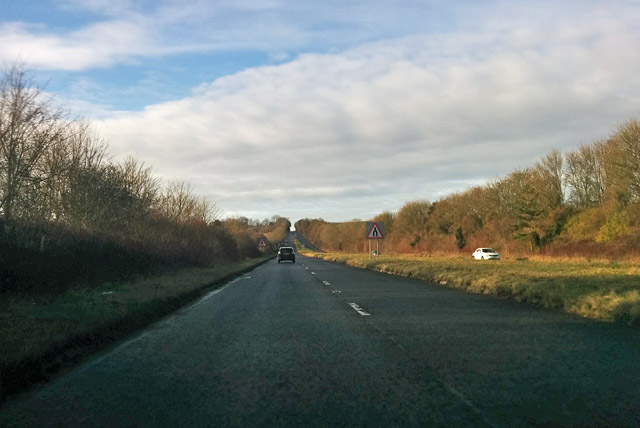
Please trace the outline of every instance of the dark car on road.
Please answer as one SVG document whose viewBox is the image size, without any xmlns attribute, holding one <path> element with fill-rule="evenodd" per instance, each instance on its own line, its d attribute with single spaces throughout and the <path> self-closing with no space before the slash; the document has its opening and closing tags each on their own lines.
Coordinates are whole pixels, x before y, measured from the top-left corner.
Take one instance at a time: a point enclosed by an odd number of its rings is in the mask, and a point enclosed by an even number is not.
<svg viewBox="0 0 640 428">
<path fill-rule="evenodd" d="M 278 263 L 279 263 L 284 260 L 289 260 L 294 263 L 295 263 L 295 256 L 294 249 L 291 247 L 280 247 L 278 251 L 277 259 Z"/>
</svg>

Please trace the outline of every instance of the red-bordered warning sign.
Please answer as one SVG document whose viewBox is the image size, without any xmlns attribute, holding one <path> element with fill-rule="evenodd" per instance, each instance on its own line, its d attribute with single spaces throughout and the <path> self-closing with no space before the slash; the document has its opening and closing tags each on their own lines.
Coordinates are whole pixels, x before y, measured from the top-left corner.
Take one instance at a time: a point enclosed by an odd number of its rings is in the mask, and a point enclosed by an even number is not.
<svg viewBox="0 0 640 428">
<path fill-rule="evenodd" d="M 384 239 L 384 224 L 380 222 L 381 223 L 375 222 L 366 222 L 366 239 Z"/>
<path fill-rule="evenodd" d="M 259 241 L 258 246 L 261 247 L 266 247 L 266 243 L 264 238 L 260 238 Z"/>
</svg>

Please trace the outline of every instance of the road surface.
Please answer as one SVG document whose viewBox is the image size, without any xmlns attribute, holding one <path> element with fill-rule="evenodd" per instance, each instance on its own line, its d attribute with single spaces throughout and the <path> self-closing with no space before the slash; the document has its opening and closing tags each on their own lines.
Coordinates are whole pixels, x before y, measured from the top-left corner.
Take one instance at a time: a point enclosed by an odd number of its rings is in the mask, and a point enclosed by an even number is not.
<svg viewBox="0 0 640 428">
<path fill-rule="evenodd" d="M 640 426 L 640 330 L 588 320 L 515 303 L 299 256 L 296 263 L 269 262 L 43 387 L 7 401 L 0 410 L 0 427 L 313 427 L 348 426 L 387 427 L 396 426 L 457 427 Z"/>
<path fill-rule="evenodd" d="M 297 239 L 306 249 L 316 252 L 326 252 L 321 249 L 317 247 L 312 243 L 305 238 L 302 234 L 298 234 L 297 232 L 290 232 L 289 235 L 289 240 L 293 242 L 293 241 Z"/>
</svg>

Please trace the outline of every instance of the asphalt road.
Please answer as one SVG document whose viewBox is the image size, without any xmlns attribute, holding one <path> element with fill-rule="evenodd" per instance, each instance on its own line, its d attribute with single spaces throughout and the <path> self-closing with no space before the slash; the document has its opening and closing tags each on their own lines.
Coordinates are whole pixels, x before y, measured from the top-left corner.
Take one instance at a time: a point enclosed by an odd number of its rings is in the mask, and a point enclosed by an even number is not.
<svg viewBox="0 0 640 428">
<path fill-rule="evenodd" d="M 369 426 L 477 427 L 640 426 L 640 330 L 602 323 L 410 280 L 298 256 L 296 264 L 269 262 L 45 386 L 6 402 L 0 410 L 0 426 L 39 427 L 289 427 Z"/>
<path fill-rule="evenodd" d="M 290 232 L 289 235 L 289 240 L 293 242 L 293 241 L 297 239 L 306 249 L 317 252 L 326 252 L 321 249 L 317 247 L 312 243 L 305 238 L 302 234 L 298 234 L 297 232 Z"/>
</svg>

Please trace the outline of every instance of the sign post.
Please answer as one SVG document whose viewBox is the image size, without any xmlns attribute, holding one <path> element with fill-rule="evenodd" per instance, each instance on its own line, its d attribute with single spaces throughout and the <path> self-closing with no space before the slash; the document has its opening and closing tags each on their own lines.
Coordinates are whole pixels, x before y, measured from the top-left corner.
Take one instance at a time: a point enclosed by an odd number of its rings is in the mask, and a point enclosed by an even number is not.
<svg viewBox="0 0 640 428">
<path fill-rule="evenodd" d="M 369 245 L 369 257 L 371 257 L 371 240 L 376 240 L 376 255 L 379 255 L 379 241 L 384 239 L 385 231 L 384 222 L 365 222 L 365 236 L 368 241 Z"/>
</svg>

